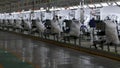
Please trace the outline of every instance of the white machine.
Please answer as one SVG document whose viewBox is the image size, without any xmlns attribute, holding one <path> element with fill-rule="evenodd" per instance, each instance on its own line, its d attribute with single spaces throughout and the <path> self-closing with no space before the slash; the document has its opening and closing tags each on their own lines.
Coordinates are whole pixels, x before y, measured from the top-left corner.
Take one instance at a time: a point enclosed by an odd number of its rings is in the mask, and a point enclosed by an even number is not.
<svg viewBox="0 0 120 68">
<path fill-rule="evenodd" d="M 106 43 L 107 43 L 120 44 L 119 38 L 118 37 L 117 28 L 115 27 L 117 27 L 116 23 L 112 22 L 112 20 L 106 20 L 104 21 L 106 25 L 105 27 L 106 39 L 107 40 Z"/>
</svg>

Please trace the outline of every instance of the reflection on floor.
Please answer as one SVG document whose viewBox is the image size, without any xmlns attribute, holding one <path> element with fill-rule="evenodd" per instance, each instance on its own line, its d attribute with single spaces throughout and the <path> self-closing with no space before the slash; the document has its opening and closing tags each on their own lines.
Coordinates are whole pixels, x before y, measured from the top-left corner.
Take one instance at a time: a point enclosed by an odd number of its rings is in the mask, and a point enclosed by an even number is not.
<svg viewBox="0 0 120 68">
<path fill-rule="evenodd" d="M 6 51 L 0 49 L 0 68 L 34 68 L 32 65 L 25 62 L 21 62 L 23 61 L 17 58 L 16 57 L 16 56 Z"/>
<path fill-rule="evenodd" d="M 24 37 L 13 34 L 12 34 L 5 32 L 0 31 L 0 48 L 8 50 L 13 53 L 19 55 L 21 58 L 22 56 L 22 62 L 27 61 L 32 63 L 40 68 L 120 68 L 120 62 L 116 61 L 101 57 L 95 56 L 88 54 L 82 53 L 77 51 L 71 50 L 66 48 L 58 47 L 54 45 L 39 41 L 31 40 L 33 39 L 24 38 Z M 15 67 L 11 67 L 9 68 L 13 68 Z"/>
<path fill-rule="evenodd" d="M 3 65 L 0 64 L 0 68 L 3 68 Z"/>
</svg>

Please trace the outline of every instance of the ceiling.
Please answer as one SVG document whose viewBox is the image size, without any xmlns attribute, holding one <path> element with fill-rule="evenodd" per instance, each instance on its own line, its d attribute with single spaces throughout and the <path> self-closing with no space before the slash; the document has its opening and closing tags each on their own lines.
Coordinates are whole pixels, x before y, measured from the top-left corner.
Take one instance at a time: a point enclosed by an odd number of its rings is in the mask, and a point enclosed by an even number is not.
<svg viewBox="0 0 120 68">
<path fill-rule="evenodd" d="M 47 6 L 51 7 L 54 6 L 58 7 L 62 7 L 71 6 L 78 5 L 81 3 L 79 2 L 83 0 L 0 0 L 0 10 L 1 8 L 0 12 L 1 11 L 5 12 L 4 11 L 2 11 L 8 9 L 4 7 L 8 6 L 6 7 L 11 8 L 9 7 L 12 3 L 12 5 L 19 3 L 24 3 L 29 1 L 34 2 L 40 1 L 39 2 L 41 3 L 37 5 L 36 4 L 33 6 L 37 7 L 35 6 L 40 7 L 49 7 Z M 91 4 L 105 2 L 115 2 L 120 1 L 120 0 L 84 0 L 84 3 L 87 4 Z M 22 9 L 24 9 L 23 7 Z M 20 7 L 21 7 L 21 6 L 20 5 Z M 12 11 L 12 8 L 11 9 Z M 16 9 L 17 9 L 17 8 L 16 7 Z M 8 11 L 9 10 L 7 10 L 7 11 Z"/>
<path fill-rule="evenodd" d="M 68 4 L 72 2 L 73 3 L 78 3 L 83 0 L 40 0 L 38 0 L 42 2 L 43 1 L 45 2 L 46 1 L 46 3 L 50 2 L 51 3 L 55 3 L 53 4 L 57 3 L 62 4 L 60 3 L 70 5 L 72 4 Z M 35 0 L 0 0 L 0 6 L 4 5 L 2 4 L 6 5 L 11 3 L 15 3 L 25 1 L 37 1 Z M 84 0 L 85 4 L 96 3 L 105 2 L 116 1 L 120 1 L 120 0 Z"/>
<path fill-rule="evenodd" d="M 0 0 L 0 6 L 3 6 L 1 5 L 6 4 L 14 2 L 14 3 L 19 1 L 17 0 Z"/>
</svg>

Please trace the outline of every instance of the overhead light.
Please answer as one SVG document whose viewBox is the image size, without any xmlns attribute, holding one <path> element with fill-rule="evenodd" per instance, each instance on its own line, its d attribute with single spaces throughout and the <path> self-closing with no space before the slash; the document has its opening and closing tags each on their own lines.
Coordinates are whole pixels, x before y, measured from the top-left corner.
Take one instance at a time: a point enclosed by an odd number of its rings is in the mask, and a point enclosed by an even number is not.
<svg viewBox="0 0 120 68">
<path fill-rule="evenodd" d="M 69 9 L 74 9 L 73 5 L 72 7 L 69 7 Z"/>
<path fill-rule="evenodd" d="M 47 11 L 42 7 L 41 6 L 40 11 Z"/>
<path fill-rule="evenodd" d="M 77 10 L 78 6 L 73 6 L 75 10 L 76 8 Z"/>
<path fill-rule="evenodd" d="M 50 11 L 54 11 L 55 10 L 53 6 L 50 10 Z"/>
<path fill-rule="evenodd" d="M 99 4 L 93 4 L 97 7 L 103 7 Z"/>
<path fill-rule="evenodd" d="M 78 6 L 78 8 L 81 8 L 81 6 Z"/>
<path fill-rule="evenodd" d="M 115 3 L 115 2 L 111 4 L 113 5 L 118 5 Z"/>
<path fill-rule="evenodd" d="M 40 12 L 40 10 L 34 10 L 34 12 Z"/>
<path fill-rule="evenodd" d="M 62 10 L 60 8 L 56 8 L 55 10 Z"/>
<path fill-rule="evenodd" d="M 111 6 L 117 5 L 115 2 L 107 3 L 110 5 L 113 5 Z"/>
<path fill-rule="evenodd" d="M 78 6 L 78 8 L 84 8 L 82 6 Z M 84 6 L 84 5 L 83 4 L 83 6 Z"/>
<path fill-rule="evenodd" d="M 85 8 L 87 8 L 87 5 L 82 6 Z"/>
<path fill-rule="evenodd" d="M 90 7 L 96 7 L 92 4 L 87 5 Z"/>
<path fill-rule="evenodd" d="M 44 9 L 45 8 L 41 7 L 40 10 Z"/>
<path fill-rule="evenodd" d="M 115 2 L 119 5 L 120 5 L 120 2 Z"/>
<path fill-rule="evenodd" d="M 65 8 L 61 8 L 61 10 L 65 10 Z"/>
<path fill-rule="evenodd" d="M 108 4 L 106 3 L 101 3 L 102 6 L 108 6 Z"/>
</svg>

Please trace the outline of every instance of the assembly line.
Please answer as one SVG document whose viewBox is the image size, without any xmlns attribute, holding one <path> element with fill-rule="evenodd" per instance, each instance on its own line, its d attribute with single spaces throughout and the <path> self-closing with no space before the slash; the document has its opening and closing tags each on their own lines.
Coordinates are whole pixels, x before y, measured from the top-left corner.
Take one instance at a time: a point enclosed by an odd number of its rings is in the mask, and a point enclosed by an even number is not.
<svg viewBox="0 0 120 68">
<path fill-rule="evenodd" d="M 32 1 L 28 2 L 28 3 L 24 3 L 21 11 L 13 11 L 10 7 L 10 12 L 6 12 L 2 11 L 0 6 L 0 56 L 4 59 L 0 59 L 0 67 L 2 64 L 3 68 L 7 68 L 7 64 L 14 67 L 13 63 L 12 65 L 12 60 L 14 64 L 16 61 L 17 63 L 26 64 L 26 67 L 45 68 L 120 68 L 120 16 L 120 1 L 114 1 L 110 0 L 103 2 L 99 1 L 99 2 L 92 3 L 92 1 L 90 3 L 84 0 L 80 1 L 79 5 L 70 5 L 64 6 L 64 0 L 59 3 L 61 3 L 58 8 L 57 2 L 59 0 L 51 2 L 53 1 L 52 0 L 46 1 L 48 3 L 43 3 L 45 7 L 40 7 L 41 6 L 36 4 L 41 1 L 35 0 Z M 22 5 L 23 1 L 17 1 L 18 5 Z M 15 55 L 14 56 L 10 61 L 8 59 L 11 55 Z M 29 4 L 31 4 L 31 8 L 28 10 L 23 9 L 24 7 L 27 9 L 30 7 Z M 15 60 L 14 61 L 14 57 L 17 57 Z M 19 66 L 15 68 L 17 68 L 20 66 L 16 65 L 17 66 Z M 39 9 L 35 8 L 39 7 Z M 6 63 L 8 61 L 10 63 Z M 53 5 L 56 4 L 57 6 Z M 26 6 L 28 4 L 27 8 Z M 69 1 L 68 4 L 70 3 Z M 1 2 L 0 5 L 1 7 Z M 17 8 L 18 9 L 21 7 Z M 17 59 L 19 58 L 20 60 Z M 2 62 L 5 61 L 4 63 Z"/>
<path fill-rule="evenodd" d="M 109 44 L 112 43 L 117 45 L 119 44 L 118 33 L 119 33 L 117 27 L 119 27 L 119 15 L 115 15 L 118 14 L 117 12 L 115 13 L 112 11 L 108 13 L 107 14 L 105 10 L 112 8 L 116 9 L 120 7 L 114 6 L 113 6 L 102 7 L 104 8 L 95 9 L 85 8 L 84 11 L 84 19 L 83 23 L 80 19 L 82 18 L 78 17 L 82 14 L 78 12 L 80 12 L 84 10 L 79 8 L 73 10 L 69 9 L 59 10 L 60 11 L 53 10 L 48 12 L 41 10 L 31 11 L 33 10 L 28 11 L 16 12 L 10 13 L 6 13 L 0 14 L 1 28 L 2 29 L 12 30 L 13 32 L 17 31 L 24 34 L 24 31 L 27 31 L 27 34 L 35 34 L 33 33 L 43 34 L 44 36 L 50 34 L 48 35 L 53 35 L 53 34 L 62 39 L 64 39 L 65 35 L 69 36 L 69 37 L 73 36 L 79 39 L 80 35 L 86 35 L 86 33 L 89 37 L 90 35 L 91 45 L 93 45 L 94 41 L 100 40 L 99 39 L 100 36 L 96 34 L 100 33 L 104 32 L 103 33 L 106 38 L 103 40 L 106 40 L 110 42 L 105 42 L 105 44 Z M 100 18 L 96 16 L 99 16 L 95 12 L 99 10 L 100 13 Z M 103 24 L 103 26 L 98 26 L 98 24 Z M 100 27 L 106 28 L 104 29 L 100 29 Z M 113 13 L 115 14 L 110 14 Z"/>
</svg>

